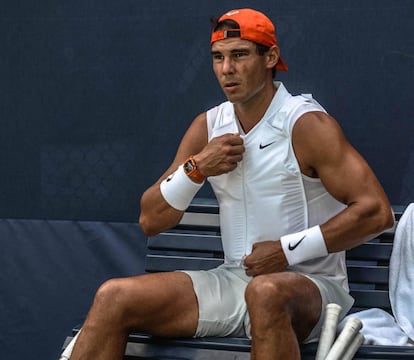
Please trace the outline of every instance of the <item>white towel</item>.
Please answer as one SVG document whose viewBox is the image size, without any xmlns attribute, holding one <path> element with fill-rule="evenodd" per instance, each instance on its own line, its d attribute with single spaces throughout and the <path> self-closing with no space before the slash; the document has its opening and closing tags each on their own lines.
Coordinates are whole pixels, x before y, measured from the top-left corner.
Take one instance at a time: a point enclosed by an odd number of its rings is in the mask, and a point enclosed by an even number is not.
<svg viewBox="0 0 414 360">
<path fill-rule="evenodd" d="M 394 345 L 405 346 L 410 345 L 408 342 L 408 337 L 397 324 L 393 316 L 383 310 L 376 308 L 374 308 L 354 313 L 349 315 L 342 320 L 338 326 L 338 334 L 342 330 L 344 325 L 349 317 L 355 317 L 361 320 L 363 326 L 360 331 L 364 336 L 364 344 L 375 345 Z"/>
<path fill-rule="evenodd" d="M 338 326 L 338 333 L 341 331 L 348 317 L 357 317 L 364 324 L 360 331 L 365 337 L 364 344 L 379 345 L 389 345 L 412 346 L 414 339 L 414 203 L 407 207 L 397 225 L 390 262 L 389 285 L 389 292 L 390 300 L 393 316 L 383 310 L 375 308 L 366 310 L 351 314 L 344 318 Z"/>
<path fill-rule="evenodd" d="M 392 310 L 396 321 L 411 340 L 414 340 L 414 203 L 412 203 L 405 210 L 397 226 L 394 241 L 392 254 L 390 260 L 389 289 L 389 293 Z"/>
</svg>

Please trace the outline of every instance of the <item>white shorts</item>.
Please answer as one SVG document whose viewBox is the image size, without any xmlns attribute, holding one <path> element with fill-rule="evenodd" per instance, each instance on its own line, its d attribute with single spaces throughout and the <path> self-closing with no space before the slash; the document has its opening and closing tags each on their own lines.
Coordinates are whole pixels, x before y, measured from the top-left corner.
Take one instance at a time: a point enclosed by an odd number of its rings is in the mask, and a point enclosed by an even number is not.
<svg viewBox="0 0 414 360">
<path fill-rule="evenodd" d="M 234 267 L 227 267 L 223 265 L 208 271 L 183 271 L 191 277 L 193 284 L 194 290 L 198 300 L 199 310 L 199 321 L 195 337 L 218 336 L 222 337 L 227 336 L 232 336 L 241 337 L 246 336 L 250 338 L 250 320 L 248 314 L 244 296 L 245 290 L 247 285 L 252 278 L 246 275 L 244 268 Z M 334 303 L 339 304 L 342 308 L 341 318 L 344 317 L 352 306 L 354 301 L 347 291 L 334 282 L 320 276 L 303 274 L 317 285 L 320 291 L 322 300 L 322 311 L 320 319 L 311 332 L 305 342 L 312 342 L 318 339 L 322 326 L 325 308 L 328 303 Z"/>
</svg>

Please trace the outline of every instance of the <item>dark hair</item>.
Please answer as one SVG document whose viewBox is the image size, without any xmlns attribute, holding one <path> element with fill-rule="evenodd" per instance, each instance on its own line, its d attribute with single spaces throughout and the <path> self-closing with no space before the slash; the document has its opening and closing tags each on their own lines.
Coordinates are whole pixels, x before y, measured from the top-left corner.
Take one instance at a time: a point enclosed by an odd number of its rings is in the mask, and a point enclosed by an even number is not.
<svg viewBox="0 0 414 360">
<path fill-rule="evenodd" d="M 210 19 L 212 26 L 212 30 L 213 32 L 218 30 L 229 29 L 240 29 L 240 27 L 238 23 L 232 20 L 227 19 L 219 22 L 219 18 L 213 17 Z M 256 50 L 259 55 L 262 56 L 270 49 L 270 47 L 254 42 L 256 46 Z M 276 68 L 275 66 L 272 70 L 272 74 L 273 78 L 275 77 L 276 73 Z"/>
</svg>

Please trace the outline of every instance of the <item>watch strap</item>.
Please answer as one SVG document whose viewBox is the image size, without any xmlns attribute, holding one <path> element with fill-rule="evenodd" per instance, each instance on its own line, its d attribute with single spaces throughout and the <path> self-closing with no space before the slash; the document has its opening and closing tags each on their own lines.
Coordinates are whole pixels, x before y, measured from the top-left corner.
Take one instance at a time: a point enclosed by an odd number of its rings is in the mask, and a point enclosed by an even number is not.
<svg viewBox="0 0 414 360">
<path fill-rule="evenodd" d="M 202 183 L 206 178 L 198 169 L 196 162 L 193 157 L 194 156 L 190 156 L 184 163 L 183 165 L 184 171 L 188 177 L 192 180 L 197 183 Z"/>
</svg>

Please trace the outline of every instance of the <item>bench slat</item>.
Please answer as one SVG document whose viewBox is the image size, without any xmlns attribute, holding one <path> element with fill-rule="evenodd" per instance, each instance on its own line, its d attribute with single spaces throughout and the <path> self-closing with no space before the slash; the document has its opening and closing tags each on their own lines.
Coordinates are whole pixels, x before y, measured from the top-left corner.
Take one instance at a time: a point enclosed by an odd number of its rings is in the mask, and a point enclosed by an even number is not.
<svg viewBox="0 0 414 360">
<path fill-rule="evenodd" d="M 199 265 L 203 270 L 210 269 L 215 266 L 218 266 L 223 263 L 223 259 L 211 257 L 212 258 L 189 256 L 163 255 L 149 254 L 146 259 L 146 269 L 148 272 L 163 271 L 173 271 L 177 269 L 196 270 Z M 360 283 L 383 284 L 388 284 L 388 267 L 380 266 L 368 266 L 348 265 L 348 275 L 350 283 Z"/>
<path fill-rule="evenodd" d="M 219 219 L 219 214 L 201 213 L 193 213 L 185 212 L 180 222 L 176 227 L 178 229 L 204 230 L 220 232 Z"/>
<path fill-rule="evenodd" d="M 392 243 L 379 243 L 369 242 L 349 250 L 348 249 L 346 253 L 347 259 L 368 261 L 373 260 L 384 260 L 388 261 L 391 255 L 392 249 Z"/>
<path fill-rule="evenodd" d="M 148 248 L 152 250 L 178 250 L 183 251 L 222 252 L 222 247 L 220 235 L 214 234 L 171 232 L 165 232 L 148 238 Z M 369 242 L 347 251 L 347 259 L 371 261 L 372 260 L 384 260 L 388 261 L 391 255 L 392 249 L 392 243 Z"/>
<path fill-rule="evenodd" d="M 213 258 L 191 257 L 174 256 L 156 255 L 148 255 L 146 258 L 146 271 L 151 272 L 164 271 L 187 270 L 208 270 L 218 266 L 224 263 L 222 259 Z"/>
<path fill-rule="evenodd" d="M 161 234 L 148 238 L 148 248 L 152 250 L 168 250 L 187 251 L 214 252 L 223 253 L 220 235 L 194 234 L 172 233 L 161 233 Z"/>
<path fill-rule="evenodd" d="M 391 307 L 389 298 L 388 291 L 384 290 L 375 290 L 353 289 L 351 288 L 350 292 L 351 296 L 355 299 L 355 306 L 362 309 L 375 308 L 380 308 L 385 310 L 390 311 Z"/>
<path fill-rule="evenodd" d="M 136 354 L 132 351 L 128 352 L 131 344 L 143 344 L 145 347 L 143 351 L 137 358 L 142 359 L 144 355 L 146 358 L 161 359 L 173 358 L 167 348 L 171 347 L 175 348 L 180 346 L 188 350 L 182 354 L 187 358 L 192 348 L 210 350 L 211 354 L 215 354 L 213 350 L 235 351 L 238 355 L 232 354 L 231 359 L 241 359 L 241 355 L 250 352 L 251 345 L 251 341 L 246 338 L 227 337 L 219 338 L 215 337 L 197 338 L 165 338 L 163 339 L 140 333 L 129 334 L 126 355 L 135 359 Z M 358 350 L 353 359 L 356 360 L 368 359 L 375 360 L 391 360 L 414 359 L 414 347 L 404 346 L 362 345 Z M 317 349 L 317 343 L 301 344 L 301 358 L 304 360 L 314 360 Z M 78 333 L 81 327 L 81 323 L 73 328 L 70 339 Z M 197 357 L 195 353 L 193 359 L 206 359 L 207 353 Z M 175 353 L 174 360 L 179 353 Z M 70 341 L 65 341 L 66 344 Z"/>
<path fill-rule="evenodd" d="M 388 284 L 389 274 L 389 268 L 385 266 L 355 265 L 347 265 L 348 271 L 348 278 L 350 283 L 360 283 L 381 284 Z"/>
</svg>

